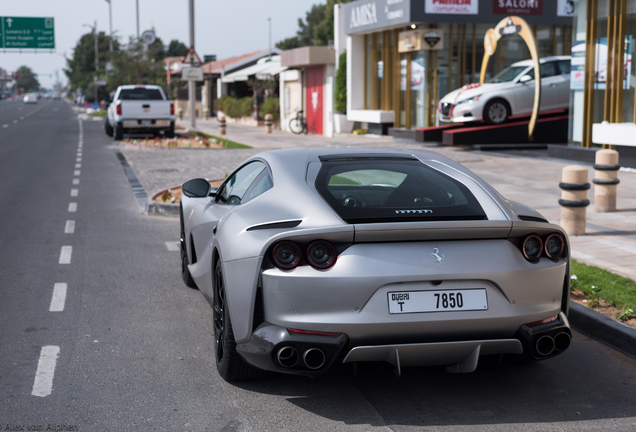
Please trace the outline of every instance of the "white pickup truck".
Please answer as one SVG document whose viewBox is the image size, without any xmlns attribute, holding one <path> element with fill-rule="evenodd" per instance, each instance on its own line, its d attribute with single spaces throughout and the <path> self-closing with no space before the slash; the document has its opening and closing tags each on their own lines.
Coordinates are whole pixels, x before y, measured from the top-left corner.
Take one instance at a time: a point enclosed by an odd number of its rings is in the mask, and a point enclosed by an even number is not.
<svg viewBox="0 0 636 432">
<path fill-rule="evenodd" d="M 174 125 L 175 121 L 173 101 L 167 100 L 161 87 L 152 85 L 125 85 L 117 88 L 113 99 L 108 108 L 104 126 L 107 135 L 114 136 L 115 140 L 121 140 L 124 134 L 133 134 L 155 136 L 163 133 L 164 137 L 174 138 Z"/>
</svg>

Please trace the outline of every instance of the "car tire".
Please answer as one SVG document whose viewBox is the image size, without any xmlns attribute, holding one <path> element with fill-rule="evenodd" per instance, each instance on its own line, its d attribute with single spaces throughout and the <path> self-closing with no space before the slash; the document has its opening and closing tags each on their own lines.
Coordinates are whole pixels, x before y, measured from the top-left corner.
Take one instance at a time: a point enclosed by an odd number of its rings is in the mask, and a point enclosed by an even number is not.
<svg viewBox="0 0 636 432">
<path fill-rule="evenodd" d="M 118 141 L 119 141 L 123 139 L 123 129 L 122 131 L 121 123 L 116 123 L 114 127 L 114 139 Z"/>
<path fill-rule="evenodd" d="M 250 380 L 269 377 L 269 373 L 254 367 L 245 362 L 236 349 L 236 342 L 233 333 L 229 310 L 226 300 L 225 291 L 225 287 L 221 263 L 219 259 L 215 265 L 214 278 L 213 316 L 214 336 L 215 339 L 214 348 L 217 370 L 220 376 L 228 382 Z"/>
<path fill-rule="evenodd" d="M 180 245 L 181 267 L 181 273 L 182 279 L 186 286 L 194 289 L 198 289 L 198 288 L 188 268 L 188 258 L 186 246 L 185 233 L 183 215 L 180 211 Z"/>
<path fill-rule="evenodd" d="M 104 129 L 105 127 L 105 132 L 108 136 L 112 137 L 113 135 L 113 128 L 110 124 L 107 117 L 105 119 Z"/>
<path fill-rule="evenodd" d="M 167 138 L 174 138 L 175 136 L 175 130 L 173 125 L 171 128 L 166 131 L 164 136 Z"/>
<path fill-rule="evenodd" d="M 510 106 L 505 100 L 501 99 L 493 99 L 487 103 L 484 109 L 483 117 L 486 123 L 493 125 L 502 124 L 506 122 L 511 114 Z"/>
</svg>

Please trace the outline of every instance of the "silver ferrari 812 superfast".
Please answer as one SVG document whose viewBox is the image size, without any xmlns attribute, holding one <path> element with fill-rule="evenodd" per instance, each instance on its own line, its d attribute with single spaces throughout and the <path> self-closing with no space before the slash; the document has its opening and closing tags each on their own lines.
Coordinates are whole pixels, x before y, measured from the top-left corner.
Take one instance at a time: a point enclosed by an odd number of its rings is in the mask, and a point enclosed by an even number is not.
<svg viewBox="0 0 636 432">
<path fill-rule="evenodd" d="M 440 365 L 450 372 L 473 372 L 481 359 L 496 359 L 507 353 L 541 361 L 566 351 L 572 340 L 568 316 L 570 271 L 569 244 L 565 231 L 528 207 L 505 199 L 487 183 L 453 160 L 431 151 L 399 149 L 301 148 L 263 152 L 245 161 L 216 189 L 205 178 L 185 181 L 180 209 L 182 278 L 189 287 L 198 287 L 212 306 L 217 370 L 228 381 L 256 378 L 271 371 L 307 375 L 320 374 L 349 363 L 376 361 L 391 363 L 399 375 L 402 367 Z"/>
</svg>

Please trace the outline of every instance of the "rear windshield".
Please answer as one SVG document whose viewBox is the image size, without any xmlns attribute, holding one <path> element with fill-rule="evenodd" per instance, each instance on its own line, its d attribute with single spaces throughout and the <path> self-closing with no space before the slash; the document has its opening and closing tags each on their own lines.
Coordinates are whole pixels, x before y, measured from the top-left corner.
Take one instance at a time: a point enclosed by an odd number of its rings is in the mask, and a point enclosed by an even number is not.
<svg viewBox="0 0 636 432">
<path fill-rule="evenodd" d="M 365 160 L 347 160 L 323 162 L 316 180 L 316 189 L 341 218 L 350 223 L 364 223 L 453 220 L 477 220 L 486 219 L 485 213 L 477 200 L 462 183 L 416 160 L 406 160 L 369 159 Z"/>
<path fill-rule="evenodd" d="M 122 89 L 119 96 L 119 100 L 163 100 L 161 93 L 158 89 Z"/>
</svg>

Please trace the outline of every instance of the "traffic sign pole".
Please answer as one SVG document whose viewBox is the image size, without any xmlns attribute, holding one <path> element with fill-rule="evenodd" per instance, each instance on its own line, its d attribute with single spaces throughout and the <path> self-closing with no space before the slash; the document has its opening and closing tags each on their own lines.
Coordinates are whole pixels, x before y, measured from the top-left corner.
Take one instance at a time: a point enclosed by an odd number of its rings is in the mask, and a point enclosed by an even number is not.
<svg viewBox="0 0 636 432">
<path fill-rule="evenodd" d="M 189 81 L 188 83 L 189 103 L 190 129 L 194 129 L 196 125 L 195 98 L 196 81 Z M 194 0 L 189 0 L 189 8 L 190 30 L 190 48 L 194 54 L 195 37 L 194 28 Z M 195 57 L 190 55 L 191 63 Z"/>
</svg>

